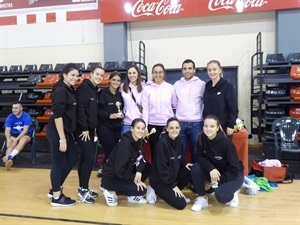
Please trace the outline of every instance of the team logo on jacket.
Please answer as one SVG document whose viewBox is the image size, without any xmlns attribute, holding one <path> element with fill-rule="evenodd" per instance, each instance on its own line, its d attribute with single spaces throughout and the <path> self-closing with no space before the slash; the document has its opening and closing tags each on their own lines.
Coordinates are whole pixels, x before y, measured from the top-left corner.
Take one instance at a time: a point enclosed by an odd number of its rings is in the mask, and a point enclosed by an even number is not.
<svg viewBox="0 0 300 225">
<path fill-rule="evenodd" d="M 214 158 L 217 160 L 222 160 L 224 158 L 221 156 L 215 156 Z"/>
</svg>

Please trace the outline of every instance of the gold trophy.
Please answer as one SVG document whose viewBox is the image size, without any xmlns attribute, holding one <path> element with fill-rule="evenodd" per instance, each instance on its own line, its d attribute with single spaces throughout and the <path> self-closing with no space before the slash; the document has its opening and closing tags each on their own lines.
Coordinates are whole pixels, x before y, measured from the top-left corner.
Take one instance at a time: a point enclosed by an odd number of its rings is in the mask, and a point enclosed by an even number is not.
<svg viewBox="0 0 300 225">
<path fill-rule="evenodd" d="M 145 136 L 144 141 L 147 143 L 147 140 L 145 138 L 149 138 L 150 135 L 154 133 L 156 133 L 156 129 L 154 128 L 152 128 L 149 133 Z"/>
<path fill-rule="evenodd" d="M 118 101 L 115 103 L 118 110 L 117 114 L 118 113 L 120 116 L 124 116 L 123 115 L 120 109 L 121 105 L 122 104 Z"/>
</svg>

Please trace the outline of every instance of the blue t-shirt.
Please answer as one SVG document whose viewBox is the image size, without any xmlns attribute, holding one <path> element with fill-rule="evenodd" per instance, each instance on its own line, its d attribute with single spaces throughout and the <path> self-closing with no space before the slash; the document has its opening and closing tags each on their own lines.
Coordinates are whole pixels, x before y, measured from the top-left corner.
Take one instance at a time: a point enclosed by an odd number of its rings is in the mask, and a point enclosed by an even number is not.
<svg viewBox="0 0 300 225">
<path fill-rule="evenodd" d="M 18 118 L 12 113 L 6 118 L 5 123 L 5 128 L 10 128 L 11 130 L 10 132 L 12 136 L 17 136 L 23 131 L 24 127 L 25 126 L 29 126 L 28 135 L 32 136 L 33 132 L 32 122 L 31 117 L 27 112 L 22 111 L 22 114 L 20 118 Z"/>
</svg>

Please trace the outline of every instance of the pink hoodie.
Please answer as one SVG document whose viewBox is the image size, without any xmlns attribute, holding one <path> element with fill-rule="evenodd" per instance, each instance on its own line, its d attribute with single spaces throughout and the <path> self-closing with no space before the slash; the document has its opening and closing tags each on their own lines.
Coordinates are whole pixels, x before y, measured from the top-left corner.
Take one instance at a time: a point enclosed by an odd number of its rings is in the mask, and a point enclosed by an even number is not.
<svg viewBox="0 0 300 225">
<path fill-rule="evenodd" d="M 124 92 L 123 89 L 123 83 L 120 88 L 124 103 L 123 114 L 124 112 L 124 117 L 123 121 L 124 125 L 131 125 L 131 123 L 134 119 L 138 118 L 142 118 L 142 115 L 139 110 L 136 103 L 138 103 L 140 106 L 142 103 L 142 92 L 138 93 L 137 86 L 135 86 L 130 83 L 129 86 L 131 89 L 131 92 L 128 90 L 128 93 Z M 131 94 L 132 91 L 133 94 L 136 100 L 136 102 L 135 103 L 131 95 Z M 143 84 L 143 88 L 144 90 L 144 86 Z"/>
<path fill-rule="evenodd" d="M 176 102 L 176 97 L 174 87 L 170 84 L 164 81 L 159 85 L 152 81 L 148 81 L 145 86 L 143 90 L 142 99 L 143 112 L 142 117 L 146 123 L 148 126 L 148 124 L 161 126 L 165 126 L 168 119 L 174 116 L 174 113 L 172 107 Z"/>
<path fill-rule="evenodd" d="M 203 101 L 203 97 L 205 89 L 205 82 L 199 79 L 198 77 L 194 76 L 191 80 L 187 80 L 183 77 L 179 80 L 175 82 L 174 86 L 176 94 L 177 100 L 175 105 L 176 111 L 176 116 L 180 122 L 198 122 L 203 120 L 202 116 L 203 108 L 204 108 Z"/>
</svg>

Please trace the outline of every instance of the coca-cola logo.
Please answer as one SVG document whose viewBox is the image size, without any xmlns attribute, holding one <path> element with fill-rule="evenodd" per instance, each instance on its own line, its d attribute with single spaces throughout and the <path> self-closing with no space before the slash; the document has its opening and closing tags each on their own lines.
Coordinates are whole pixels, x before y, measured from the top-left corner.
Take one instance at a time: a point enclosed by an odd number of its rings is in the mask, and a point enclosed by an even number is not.
<svg viewBox="0 0 300 225">
<path fill-rule="evenodd" d="M 182 4 L 180 4 L 180 0 L 163 0 L 152 2 L 144 2 L 144 0 L 138 0 L 132 7 L 130 3 L 125 4 L 124 6 L 125 12 L 130 13 L 133 17 L 150 16 L 168 15 L 175 14 L 179 14 L 180 12 L 184 10 L 182 6 Z"/>
<path fill-rule="evenodd" d="M 232 9 L 237 9 L 238 12 L 242 12 L 244 8 L 249 8 L 247 7 L 253 8 L 257 8 L 261 7 L 266 4 L 268 4 L 268 1 L 266 0 L 210 0 L 208 4 L 208 7 L 210 11 L 216 11 L 222 9 L 227 9 L 225 10 Z"/>
</svg>

